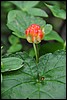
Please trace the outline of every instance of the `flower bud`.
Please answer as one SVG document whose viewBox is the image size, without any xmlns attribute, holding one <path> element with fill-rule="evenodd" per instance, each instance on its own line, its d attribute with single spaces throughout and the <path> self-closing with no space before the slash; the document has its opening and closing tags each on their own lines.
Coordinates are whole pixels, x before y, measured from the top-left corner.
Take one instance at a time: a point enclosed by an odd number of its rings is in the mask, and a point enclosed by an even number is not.
<svg viewBox="0 0 67 100">
<path fill-rule="evenodd" d="M 43 40 L 44 34 L 44 33 L 39 25 L 35 24 L 30 25 L 28 28 L 27 28 L 25 32 L 26 34 L 27 41 L 30 43 L 36 43 L 36 44 L 40 42 L 41 42 L 42 38 Z"/>
</svg>

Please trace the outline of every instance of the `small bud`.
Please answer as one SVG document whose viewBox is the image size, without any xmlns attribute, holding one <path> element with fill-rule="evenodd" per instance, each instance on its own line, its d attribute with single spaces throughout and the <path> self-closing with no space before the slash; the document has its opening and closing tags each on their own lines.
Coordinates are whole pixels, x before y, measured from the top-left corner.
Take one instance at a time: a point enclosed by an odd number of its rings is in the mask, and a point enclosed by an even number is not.
<svg viewBox="0 0 67 100">
<path fill-rule="evenodd" d="M 27 28 L 25 32 L 26 34 L 27 41 L 30 43 L 36 43 L 36 44 L 40 42 L 42 41 L 40 40 L 42 40 L 44 36 L 44 32 L 42 30 L 39 25 L 35 24 L 30 25 L 28 28 Z"/>
</svg>

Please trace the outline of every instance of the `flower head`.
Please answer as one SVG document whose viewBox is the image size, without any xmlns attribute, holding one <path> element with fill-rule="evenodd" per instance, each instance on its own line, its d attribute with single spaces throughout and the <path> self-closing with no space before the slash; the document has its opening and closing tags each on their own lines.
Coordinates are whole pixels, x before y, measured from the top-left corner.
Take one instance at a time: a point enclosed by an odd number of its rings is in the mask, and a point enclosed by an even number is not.
<svg viewBox="0 0 67 100">
<path fill-rule="evenodd" d="M 27 41 L 30 43 L 36 43 L 36 44 L 40 42 L 41 42 L 42 38 L 43 40 L 44 34 L 44 33 L 39 25 L 35 24 L 30 25 L 28 28 L 27 28 L 25 32 L 26 34 Z"/>
</svg>

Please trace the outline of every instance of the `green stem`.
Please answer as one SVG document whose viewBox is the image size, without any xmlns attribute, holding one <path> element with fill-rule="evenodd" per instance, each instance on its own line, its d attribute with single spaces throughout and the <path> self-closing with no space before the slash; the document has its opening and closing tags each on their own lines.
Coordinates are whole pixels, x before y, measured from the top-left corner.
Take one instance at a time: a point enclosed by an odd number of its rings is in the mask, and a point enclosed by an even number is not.
<svg viewBox="0 0 67 100">
<path fill-rule="evenodd" d="M 1 46 L 1 60 L 2 58 L 2 52 L 3 46 Z"/>
<path fill-rule="evenodd" d="M 63 49 L 65 50 L 66 48 L 66 42 L 65 40 Z"/>
<path fill-rule="evenodd" d="M 38 52 L 38 44 L 36 48 L 36 44 L 34 42 L 33 45 L 35 53 L 36 59 L 36 63 L 40 62 L 39 61 Z M 39 82 L 39 73 L 37 69 L 37 76 Z M 37 66 L 37 68 L 38 68 L 38 67 Z"/>
<path fill-rule="evenodd" d="M 33 45 L 35 53 L 36 59 L 36 63 L 38 63 L 39 59 L 38 58 L 38 54 L 37 49 L 35 43 L 33 43 Z"/>
</svg>

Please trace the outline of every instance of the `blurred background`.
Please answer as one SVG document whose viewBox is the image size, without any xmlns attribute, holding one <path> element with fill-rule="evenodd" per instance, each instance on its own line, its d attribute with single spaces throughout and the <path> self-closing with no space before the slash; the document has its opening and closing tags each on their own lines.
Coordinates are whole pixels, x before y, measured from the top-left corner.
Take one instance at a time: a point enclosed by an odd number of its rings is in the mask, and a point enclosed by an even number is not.
<svg viewBox="0 0 67 100">
<path fill-rule="evenodd" d="M 30 44 L 26 41 L 28 40 L 22 39 L 20 39 L 17 37 L 10 36 L 12 35 L 12 31 L 8 29 L 7 24 L 6 26 L 7 22 L 7 16 L 8 12 L 14 9 L 18 9 L 17 6 L 16 6 L 10 2 L 8 1 L 1 1 L 1 45 L 3 45 L 3 53 L 7 53 L 6 52 L 12 51 L 12 53 L 13 53 L 17 51 L 28 51 L 30 55 L 34 55 L 32 48 L 32 44 Z M 41 1 L 35 6 L 38 8 L 40 8 L 46 11 L 49 16 L 50 17 L 45 18 L 47 17 L 41 17 L 45 20 L 47 21 L 45 22 L 53 25 L 53 29 L 58 32 L 58 34 L 64 39 L 62 40 L 66 40 L 66 20 L 63 20 L 59 18 L 53 16 L 51 11 L 45 6 L 44 6 L 43 2 L 45 2 L 49 4 L 55 5 L 59 5 L 62 9 L 66 10 L 66 1 L 61 1 L 63 2 L 59 1 Z M 13 40 L 13 44 L 15 40 L 16 41 L 20 44 L 17 46 L 17 50 L 15 47 L 13 47 L 10 49 L 9 49 L 12 44 L 11 39 Z M 41 45 L 43 44 L 46 44 L 47 42 L 47 41 L 43 41 L 42 40 Z M 49 42 L 51 41 L 48 41 L 48 43 Z"/>
</svg>

